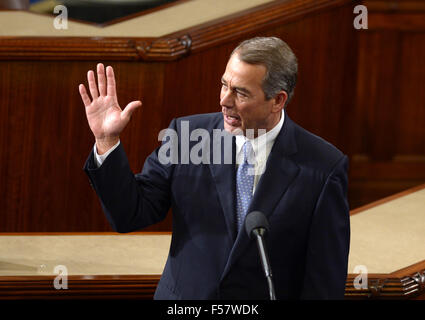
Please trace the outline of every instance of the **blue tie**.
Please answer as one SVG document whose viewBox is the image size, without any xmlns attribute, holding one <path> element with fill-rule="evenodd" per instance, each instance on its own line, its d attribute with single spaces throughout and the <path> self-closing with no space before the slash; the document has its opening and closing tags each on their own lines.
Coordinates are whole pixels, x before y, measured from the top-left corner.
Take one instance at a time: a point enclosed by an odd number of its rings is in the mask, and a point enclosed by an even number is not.
<svg viewBox="0 0 425 320">
<path fill-rule="evenodd" d="M 246 141 L 243 146 L 243 163 L 239 165 L 236 175 L 236 183 L 237 213 L 237 217 L 238 231 L 242 227 L 248 208 L 252 198 L 252 194 L 254 182 L 254 166 L 251 161 L 247 161 L 253 159 L 254 154 L 251 143 L 248 141 Z"/>
</svg>

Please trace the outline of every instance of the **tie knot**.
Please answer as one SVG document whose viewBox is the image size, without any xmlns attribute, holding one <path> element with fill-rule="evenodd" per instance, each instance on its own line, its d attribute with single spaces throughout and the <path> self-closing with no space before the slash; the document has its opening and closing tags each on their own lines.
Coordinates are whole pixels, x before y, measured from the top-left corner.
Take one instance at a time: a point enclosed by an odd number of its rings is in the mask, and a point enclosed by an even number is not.
<svg viewBox="0 0 425 320">
<path fill-rule="evenodd" d="M 243 162 L 251 164 L 254 163 L 254 158 L 253 160 L 254 155 L 253 148 L 251 143 L 248 139 L 244 144 L 243 147 L 243 151 L 244 157 Z"/>
</svg>

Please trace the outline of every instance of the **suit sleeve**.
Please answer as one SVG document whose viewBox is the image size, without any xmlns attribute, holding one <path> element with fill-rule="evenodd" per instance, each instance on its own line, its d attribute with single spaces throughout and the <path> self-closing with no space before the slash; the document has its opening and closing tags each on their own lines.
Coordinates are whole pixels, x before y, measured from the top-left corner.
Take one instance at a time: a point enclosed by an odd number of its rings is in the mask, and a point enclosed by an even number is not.
<svg viewBox="0 0 425 320">
<path fill-rule="evenodd" d="M 90 154 L 88 159 L 85 164 L 84 169 L 88 176 L 91 184 L 99 197 L 103 210 L 110 224 L 115 231 L 123 233 L 135 231 L 158 222 L 164 219 L 171 205 L 170 184 L 173 169 L 173 165 L 165 165 L 161 164 L 158 158 L 158 153 L 160 148 L 156 149 L 146 160 L 141 173 L 134 175 L 130 168 L 127 157 L 121 143 L 106 159 L 100 167 L 97 167 L 94 161 L 94 155 L 93 150 Z M 174 119 L 170 126 L 171 128 L 174 123 Z"/>
<path fill-rule="evenodd" d="M 344 155 L 338 162 L 326 180 L 315 208 L 310 228 L 306 261 L 306 269 L 305 276 L 301 298 L 306 299 L 343 299 L 344 295 L 348 264 L 348 257 L 350 241 L 350 228 L 349 207 L 347 199 L 347 177 L 348 159 Z"/>
</svg>

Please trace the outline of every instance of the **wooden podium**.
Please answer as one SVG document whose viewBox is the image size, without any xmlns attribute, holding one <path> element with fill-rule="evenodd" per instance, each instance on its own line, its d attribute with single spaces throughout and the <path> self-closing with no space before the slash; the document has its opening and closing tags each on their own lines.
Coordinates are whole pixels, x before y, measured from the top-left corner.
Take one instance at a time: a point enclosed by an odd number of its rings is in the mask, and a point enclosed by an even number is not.
<svg viewBox="0 0 425 320">
<path fill-rule="evenodd" d="M 4 233 L 0 235 L 0 299 L 64 299 L 73 298 L 89 299 L 122 298 L 152 299 L 154 292 L 165 263 L 171 239 L 171 233 L 145 232 L 122 235 L 113 233 L 50 233 L 46 234 L 32 233 Z M 351 218 L 351 245 L 349 261 L 349 273 L 346 286 L 346 299 L 367 299 L 371 298 L 384 299 L 425 299 L 425 253 L 422 246 L 425 241 L 425 184 L 417 187 L 353 211 Z M 66 289 L 55 289 L 55 281 L 64 285 L 57 277 L 62 275 L 61 266 L 65 266 L 68 276 Z M 367 268 L 367 288 L 361 288 L 358 271 L 353 271 L 358 266 Z"/>
<path fill-rule="evenodd" d="M 425 185 L 419 186 L 386 198 L 355 210 L 351 211 L 351 241 L 349 263 L 349 274 L 346 285 L 346 299 L 365 299 L 369 298 L 386 299 L 425 299 Z M 361 288 L 361 283 L 358 283 L 365 266 L 368 272 L 366 288 Z M 353 273 L 357 266 L 358 274 Z"/>
<path fill-rule="evenodd" d="M 92 298 L 97 299 L 113 298 L 150 299 L 152 298 L 164 266 L 168 252 L 171 239 L 171 233 L 151 232 L 129 234 L 105 233 L 52 233 L 0 234 L 0 299 L 73 299 L 77 298 L 88 299 Z M 67 283 L 61 278 L 65 271 L 67 275 Z"/>
</svg>

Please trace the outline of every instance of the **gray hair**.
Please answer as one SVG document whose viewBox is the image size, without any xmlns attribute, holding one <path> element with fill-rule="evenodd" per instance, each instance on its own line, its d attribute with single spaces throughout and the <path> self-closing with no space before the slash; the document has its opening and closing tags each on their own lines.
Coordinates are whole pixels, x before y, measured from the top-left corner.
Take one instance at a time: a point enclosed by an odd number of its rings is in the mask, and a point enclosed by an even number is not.
<svg viewBox="0 0 425 320">
<path fill-rule="evenodd" d="M 266 100 L 268 100 L 275 97 L 279 91 L 284 90 L 288 96 L 285 106 L 290 101 L 294 93 L 297 77 L 298 66 L 296 56 L 288 45 L 280 39 L 275 37 L 256 37 L 242 42 L 233 50 L 231 56 L 236 52 L 240 60 L 249 64 L 258 64 L 266 66 L 266 73 L 262 85 Z"/>
</svg>

